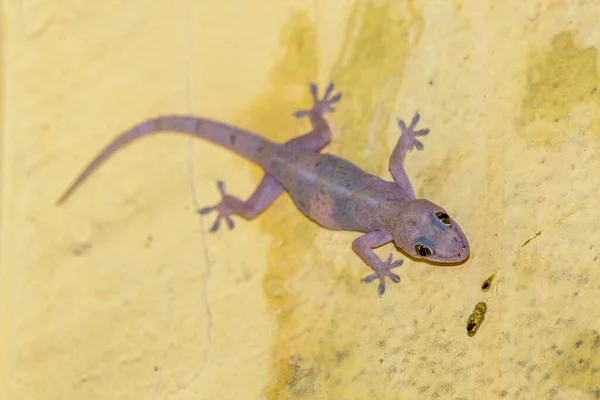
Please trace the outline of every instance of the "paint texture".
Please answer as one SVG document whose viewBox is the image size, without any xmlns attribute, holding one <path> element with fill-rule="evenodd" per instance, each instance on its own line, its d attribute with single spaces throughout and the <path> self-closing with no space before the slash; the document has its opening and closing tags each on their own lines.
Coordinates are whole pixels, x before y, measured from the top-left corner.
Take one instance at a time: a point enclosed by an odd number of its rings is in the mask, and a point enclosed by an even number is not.
<svg viewBox="0 0 600 400">
<path fill-rule="evenodd" d="M 600 139 L 599 3 L 591 1 L 331 1 L 327 2 L 246 0 L 217 3 L 206 0 L 69 2 L 44 0 L 7 2 L 3 16 L 2 205 L 0 255 L 0 399 L 194 399 L 545 398 L 591 399 L 600 397 L 600 321 L 600 264 L 598 243 Z M 409 120 L 418 109 L 422 124 L 431 130 L 423 152 L 410 152 L 405 165 L 417 196 L 440 204 L 460 223 L 471 244 L 471 259 L 460 267 L 443 268 L 409 259 L 388 245 L 376 252 L 384 261 L 389 253 L 405 261 L 396 271 L 403 279 L 379 299 L 373 287 L 359 282 L 368 269 L 349 247 L 357 233 L 326 231 L 302 215 L 285 195 L 254 222 L 236 221 L 236 230 L 207 234 L 212 220 L 200 218 L 193 210 L 219 200 L 215 180 L 224 180 L 231 193 L 246 198 L 263 176 L 258 167 L 214 145 L 177 136 L 151 137 L 114 156 L 60 209 L 54 203 L 76 173 L 118 132 L 152 115 L 193 114 L 242 126 L 280 143 L 306 132 L 310 125 L 290 114 L 311 104 L 306 84 L 312 79 L 324 86 L 331 79 L 345 95 L 336 112 L 328 116 L 334 137 L 327 151 L 349 160 L 371 174 L 389 178 L 387 162 L 399 135 L 395 117 Z M 465 335 L 465 322 L 479 301 L 487 304 L 484 327 L 473 337 Z M 482 292 L 481 283 L 495 273 L 490 291 Z"/>
</svg>

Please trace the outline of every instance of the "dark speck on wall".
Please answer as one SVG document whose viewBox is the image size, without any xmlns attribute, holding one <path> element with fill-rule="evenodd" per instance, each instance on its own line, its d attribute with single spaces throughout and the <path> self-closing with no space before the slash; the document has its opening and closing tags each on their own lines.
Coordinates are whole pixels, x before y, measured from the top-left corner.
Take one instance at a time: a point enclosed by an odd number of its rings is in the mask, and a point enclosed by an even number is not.
<svg viewBox="0 0 600 400">
<path fill-rule="evenodd" d="M 487 292 L 491 287 L 493 279 L 494 281 L 495 274 L 493 274 L 487 278 L 481 285 L 481 289 L 482 291 Z"/>
<path fill-rule="evenodd" d="M 82 243 L 77 243 L 73 245 L 72 249 L 72 253 L 77 256 L 81 256 L 87 253 L 88 253 L 92 246 L 91 243 L 87 242 L 80 242 Z"/>
</svg>

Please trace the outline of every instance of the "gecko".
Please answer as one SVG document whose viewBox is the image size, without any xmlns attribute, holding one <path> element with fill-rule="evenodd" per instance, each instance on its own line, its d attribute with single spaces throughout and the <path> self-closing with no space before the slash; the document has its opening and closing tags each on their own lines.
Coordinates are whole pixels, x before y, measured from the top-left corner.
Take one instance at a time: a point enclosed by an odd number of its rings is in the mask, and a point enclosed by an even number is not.
<svg viewBox="0 0 600 400">
<path fill-rule="evenodd" d="M 324 115 L 336 111 L 335 106 L 342 96 L 331 81 L 320 98 L 317 86 L 311 82 L 309 88 L 313 103 L 311 108 L 297 111 L 292 114 L 298 118 L 308 118 L 311 128 L 309 132 L 283 143 L 276 143 L 256 133 L 218 121 L 189 115 L 165 115 L 145 120 L 120 134 L 97 155 L 66 190 L 57 201 L 58 205 L 64 203 L 84 180 L 112 155 L 130 143 L 150 135 L 163 132 L 177 133 L 201 138 L 221 146 L 258 165 L 265 171 L 257 188 L 245 201 L 228 193 L 225 184 L 218 180 L 217 185 L 221 198 L 218 204 L 196 210 L 201 216 L 216 211 L 216 219 L 209 231 L 217 232 L 223 219 L 230 230 L 234 228 L 234 215 L 251 221 L 269 207 L 283 192 L 287 192 L 300 212 L 326 229 L 350 231 L 361 233 L 352 243 L 352 250 L 374 271 L 360 280 L 367 283 L 379 280 L 378 293 L 381 297 L 386 289 L 386 278 L 397 284 L 401 278 L 391 270 L 402 265 L 404 260 L 393 261 L 392 253 L 386 260 L 380 259 L 372 250 L 391 242 L 409 257 L 443 265 L 459 264 L 470 256 L 469 242 L 459 226 L 443 208 L 426 199 L 417 199 L 404 167 L 406 154 L 413 149 L 423 150 L 424 146 L 417 138 L 429 134 L 429 129 L 414 130 L 421 116 L 417 111 L 409 125 L 398 118 L 401 133 L 389 160 L 389 169 L 395 181 L 387 181 L 364 171 L 354 164 L 337 156 L 320 152 L 331 142 L 332 132 Z"/>
</svg>

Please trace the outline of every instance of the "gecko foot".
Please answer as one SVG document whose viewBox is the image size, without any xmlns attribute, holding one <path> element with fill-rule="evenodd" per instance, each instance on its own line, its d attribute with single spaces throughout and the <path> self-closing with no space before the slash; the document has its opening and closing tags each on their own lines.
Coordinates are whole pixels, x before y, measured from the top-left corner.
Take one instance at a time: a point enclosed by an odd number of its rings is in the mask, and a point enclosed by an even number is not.
<svg viewBox="0 0 600 400">
<path fill-rule="evenodd" d="M 424 146 L 416 137 L 420 136 L 424 136 L 429 133 L 429 129 L 423 129 L 415 131 L 414 129 L 419 121 L 420 117 L 419 113 L 417 111 L 411 122 L 410 126 L 407 127 L 403 120 L 398 119 L 398 125 L 402 133 L 402 138 L 406 148 L 411 151 L 414 146 L 419 150 L 423 150 Z"/>
<path fill-rule="evenodd" d="M 210 229 L 210 232 L 214 232 L 218 231 L 222 219 L 225 219 L 227 225 L 230 230 L 234 228 L 235 226 L 234 222 L 230 216 L 234 213 L 227 204 L 226 200 L 227 196 L 225 189 L 225 184 L 221 180 L 217 181 L 217 186 L 221 194 L 222 198 L 220 202 L 216 205 L 202 208 L 196 211 L 201 215 L 204 215 L 216 210 L 219 213 L 216 220 Z"/>
<path fill-rule="evenodd" d="M 315 83 L 310 83 L 310 92 L 313 99 L 313 105 L 312 109 L 308 110 L 300 110 L 296 111 L 293 115 L 298 118 L 305 117 L 311 113 L 315 113 L 321 115 L 326 113 L 335 111 L 333 104 L 339 102 L 342 96 L 341 92 L 336 93 L 335 95 L 331 96 L 334 90 L 334 86 L 333 82 L 330 82 L 326 89 L 322 99 L 318 99 L 318 89 Z"/>
<path fill-rule="evenodd" d="M 372 267 L 376 272 L 363 278 L 360 280 L 366 283 L 369 283 L 379 278 L 380 282 L 378 287 L 378 291 L 379 297 L 383 295 L 385 291 L 385 278 L 388 277 L 395 283 L 400 283 L 400 277 L 392 272 L 391 273 L 391 269 L 401 266 L 403 264 L 403 260 L 399 260 L 392 262 L 392 255 L 391 253 L 385 262 L 381 261 L 378 266 Z"/>
</svg>

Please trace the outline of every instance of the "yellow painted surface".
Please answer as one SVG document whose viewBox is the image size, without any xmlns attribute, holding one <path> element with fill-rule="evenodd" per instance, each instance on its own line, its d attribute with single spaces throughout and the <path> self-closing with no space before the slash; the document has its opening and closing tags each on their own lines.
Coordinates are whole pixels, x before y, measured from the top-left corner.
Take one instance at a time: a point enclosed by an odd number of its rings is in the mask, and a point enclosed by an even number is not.
<svg viewBox="0 0 600 400">
<path fill-rule="evenodd" d="M 2 35 L 3 64 L 1 265 L 0 276 L 0 399 L 423 399 L 592 399 L 600 397 L 600 233 L 600 70 L 598 64 L 600 3 L 592 1 L 312 1 L 109 0 L 101 1 L 22 0 L 5 2 Z M 308 106 L 307 81 L 325 83 L 332 78 L 345 95 L 331 120 L 335 138 L 328 150 L 388 179 L 387 159 L 399 134 L 394 118 L 410 118 L 417 108 L 431 134 L 424 139 L 425 151 L 409 155 L 408 170 L 418 194 L 444 206 L 462 226 L 471 243 L 472 257 L 460 267 L 443 268 L 407 260 L 399 272 L 403 280 L 378 299 L 375 286 L 358 281 L 370 271 L 350 249 L 355 233 L 325 231 L 302 216 L 285 195 L 254 222 L 237 221 L 236 230 L 207 234 L 213 217 L 199 219 L 193 209 L 218 201 L 215 179 L 225 180 L 231 193 L 247 197 L 260 179 L 260 169 L 213 145 L 166 134 L 137 143 L 110 160 L 61 208 L 53 203 L 84 165 L 121 130 L 158 114 L 191 113 L 234 123 L 281 142 L 308 130 L 308 123 L 290 117 L 292 110 Z M 466 320 L 479 301 L 488 304 L 484 321 L 474 337 L 467 336 Z M 483 293 L 480 285 L 494 273 L 491 289 Z M 395 249 L 388 245 L 377 252 L 383 257 Z"/>
</svg>

